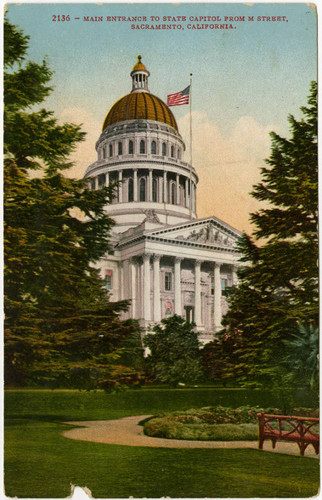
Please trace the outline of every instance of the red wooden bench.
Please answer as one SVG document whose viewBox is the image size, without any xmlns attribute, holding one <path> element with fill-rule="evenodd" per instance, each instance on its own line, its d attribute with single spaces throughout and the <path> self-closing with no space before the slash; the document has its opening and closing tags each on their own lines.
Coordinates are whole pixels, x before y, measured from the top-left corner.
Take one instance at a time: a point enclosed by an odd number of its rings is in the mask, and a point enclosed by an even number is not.
<svg viewBox="0 0 322 500">
<path fill-rule="evenodd" d="M 319 435 L 311 429 L 314 426 L 319 425 L 319 418 L 298 417 L 294 416 L 272 415 L 260 413 L 258 415 L 259 427 L 259 448 L 263 450 L 263 444 L 266 438 L 272 440 L 272 447 L 275 448 L 277 440 L 284 441 L 295 442 L 298 444 L 300 451 L 300 455 L 304 455 L 306 449 L 309 444 L 313 445 L 316 454 L 319 454 Z"/>
</svg>

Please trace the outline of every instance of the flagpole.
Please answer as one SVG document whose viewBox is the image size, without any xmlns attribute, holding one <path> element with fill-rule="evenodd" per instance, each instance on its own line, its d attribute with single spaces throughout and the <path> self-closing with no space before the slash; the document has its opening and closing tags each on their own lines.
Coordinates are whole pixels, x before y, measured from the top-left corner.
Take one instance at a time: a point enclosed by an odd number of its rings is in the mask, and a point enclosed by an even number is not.
<svg viewBox="0 0 322 500">
<path fill-rule="evenodd" d="M 191 220 L 192 218 L 192 117 L 191 113 L 192 101 L 192 73 L 190 73 L 190 88 L 189 109 L 189 115 L 190 135 L 190 189 L 189 210 L 189 216 Z"/>
</svg>

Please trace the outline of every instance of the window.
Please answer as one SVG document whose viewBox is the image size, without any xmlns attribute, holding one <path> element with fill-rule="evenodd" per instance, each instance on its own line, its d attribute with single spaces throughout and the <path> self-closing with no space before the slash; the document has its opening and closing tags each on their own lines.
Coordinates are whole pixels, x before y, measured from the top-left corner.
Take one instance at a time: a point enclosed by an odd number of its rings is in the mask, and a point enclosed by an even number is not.
<svg viewBox="0 0 322 500">
<path fill-rule="evenodd" d="M 146 183 L 144 178 L 141 178 L 140 181 L 140 201 L 146 201 Z"/>
<path fill-rule="evenodd" d="M 145 152 L 145 142 L 146 141 L 142 140 L 140 142 L 140 154 L 144 154 Z"/>
<path fill-rule="evenodd" d="M 191 323 L 194 322 L 194 307 L 190 306 L 186 306 L 184 307 L 185 313 L 185 319 L 187 323 Z"/>
<path fill-rule="evenodd" d="M 102 158 L 105 159 L 106 157 L 106 151 L 104 146 L 102 149 Z"/>
<path fill-rule="evenodd" d="M 181 150 L 182 149 L 178 148 L 178 152 L 177 153 L 178 159 L 181 159 Z"/>
<path fill-rule="evenodd" d="M 174 157 L 175 155 L 174 154 L 174 146 L 171 146 L 171 157 L 175 158 Z"/>
<path fill-rule="evenodd" d="M 162 143 L 162 155 L 165 156 L 166 156 L 166 143 Z"/>
<path fill-rule="evenodd" d="M 153 202 L 157 202 L 157 193 L 158 183 L 156 178 L 154 178 L 152 184 L 152 200 Z"/>
<path fill-rule="evenodd" d="M 118 142 L 118 155 L 122 155 L 122 142 Z"/>
<path fill-rule="evenodd" d="M 112 157 L 113 155 L 113 147 L 111 143 L 109 146 L 109 156 Z"/>
<path fill-rule="evenodd" d="M 106 180 L 105 174 L 100 174 L 98 177 L 98 188 L 103 188 L 105 186 Z"/>
<path fill-rule="evenodd" d="M 128 200 L 129 202 L 133 202 L 133 178 L 129 178 L 128 185 Z"/>
<path fill-rule="evenodd" d="M 173 315 L 173 307 L 172 302 L 169 302 L 169 300 L 166 304 L 165 312 L 165 316 L 168 317 L 172 315 Z"/>
<path fill-rule="evenodd" d="M 134 150 L 133 146 L 133 142 L 131 139 L 129 142 L 129 146 L 128 150 L 129 154 L 133 154 Z"/>
<path fill-rule="evenodd" d="M 172 272 L 165 272 L 165 290 L 167 291 L 171 291 L 172 289 Z"/>
<path fill-rule="evenodd" d="M 113 277 L 113 271 L 111 270 L 106 270 L 105 275 L 105 287 L 108 291 L 112 289 L 113 283 L 112 281 Z"/>
<path fill-rule="evenodd" d="M 151 144 L 151 154 L 155 155 L 156 153 L 156 142 L 153 140 Z"/>
</svg>

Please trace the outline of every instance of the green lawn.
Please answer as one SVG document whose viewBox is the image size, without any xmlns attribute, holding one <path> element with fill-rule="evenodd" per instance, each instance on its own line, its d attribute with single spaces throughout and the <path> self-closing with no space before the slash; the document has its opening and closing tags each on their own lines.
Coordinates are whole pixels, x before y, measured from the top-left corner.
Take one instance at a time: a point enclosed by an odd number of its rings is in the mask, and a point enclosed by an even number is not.
<svg viewBox="0 0 322 500">
<path fill-rule="evenodd" d="M 154 413 L 165 409 L 171 410 L 219 404 L 233 405 L 250 404 L 272 404 L 270 397 L 261 391 L 251 391 L 228 389 L 155 390 L 150 389 L 107 395 L 103 392 L 89 393 L 73 391 L 7 391 L 5 397 L 6 423 L 5 436 L 5 483 L 7 496 L 28 497 L 65 497 L 70 495 L 70 484 L 89 487 L 94 497 L 106 498 L 145 497 L 307 497 L 317 495 L 319 484 L 319 465 L 317 460 L 294 456 L 278 455 L 252 450 L 167 449 L 107 445 L 70 440 L 61 436 L 61 431 L 70 427 L 60 423 L 65 420 L 118 418 L 124 416 Z"/>
</svg>

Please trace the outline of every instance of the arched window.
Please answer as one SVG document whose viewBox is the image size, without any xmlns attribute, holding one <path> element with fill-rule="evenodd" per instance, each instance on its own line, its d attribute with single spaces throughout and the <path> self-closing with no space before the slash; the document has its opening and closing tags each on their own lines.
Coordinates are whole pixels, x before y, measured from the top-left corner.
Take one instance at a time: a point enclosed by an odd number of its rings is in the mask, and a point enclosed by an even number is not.
<svg viewBox="0 0 322 500">
<path fill-rule="evenodd" d="M 122 155 L 122 142 L 118 142 L 118 155 Z"/>
<path fill-rule="evenodd" d="M 151 144 L 151 154 L 155 155 L 156 153 L 156 142 L 153 140 Z"/>
<path fill-rule="evenodd" d="M 128 185 L 128 200 L 129 202 L 133 202 L 133 178 L 129 178 Z"/>
<path fill-rule="evenodd" d="M 182 149 L 178 148 L 178 159 L 181 159 L 181 150 Z"/>
<path fill-rule="evenodd" d="M 171 157 L 175 158 L 174 157 L 174 146 L 171 146 Z"/>
<path fill-rule="evenodd" d="M 166 143 L 162 143 L 162 156 L 166 156 Z"/>
<path fill-rule="evenodd" d="M 113 155 L 113 147 L 111 143 L 109 146 L 109 156 L 112 157 Z"/>
<path fill-rule="evenodd" d="M 145 142 L 146 141 L 142 140 L 140 142 L 140 154 L 144 154 L 145 152 Z"/>
<path fill-rule="evenodd" d="M 152 200 L 153 202 L 157 202 L 157 197 L 158 183 L 156 178 L 154 178 L 152 184 Z"/>
<path fill-rule="evenodd" d="M 100 174 L 98 177 L 98 188 L 103 188 L 105 186 L 106 180 L 105 174 Z"/>
<path fill-rule="evenodd" d="M 128 153 L 131 154 L 133 154 L 134 150 L 133 145 L 133 141 L 131 140 L 130 139 L 129 144 Z"/>
<path fill-rule="evenodd" d="M 140 188 L 140 201 L 146 201 L 146 182 L 144 178 L 142 178 L 141 177 L 139 186 Z"/>
<path fill-rule="evenodd" d="M 102 159 L 105 159 L 106 157 L 106 151 L 104 146 L 102 149 Z"/>
</svg>

